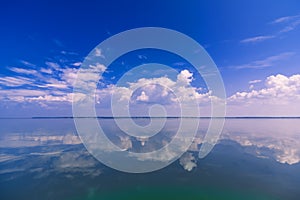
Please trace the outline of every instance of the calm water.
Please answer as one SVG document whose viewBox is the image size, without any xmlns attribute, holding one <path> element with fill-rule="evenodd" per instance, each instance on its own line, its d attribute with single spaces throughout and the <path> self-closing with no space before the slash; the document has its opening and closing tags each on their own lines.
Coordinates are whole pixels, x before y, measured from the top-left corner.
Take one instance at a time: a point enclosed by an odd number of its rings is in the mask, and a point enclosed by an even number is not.
<svg viewBox="0 0 300 200">
<path fill-rule="evenodd" d="M 143 174 L 132 174 L 120 172 L 103 165 L 87 152 L 78 136 L 72 119 L 0 119 L 0 199 L 6 200 L 21 199 L 53 199 L 57 200 L 112 199 L 299 199 L 300 193 L 300 119 L 227 119 L 222 133 L 217 144 L 209 155 L 203 159 L 198 159 L 198 152 L 208 126 L 209 119 L 201 119 L 197 135 L 187 153 L 167 167 L 154 172 Z M 128 137 L 118 129 L 113 119 L 99 119 L 100 123 L 112 142 L 127 151 L 138 152 L 146 152 L 155 148 L 160 148 L 174 136 L 179 123 L 180 119 L 168 119 L 164 130 L 150 140 L 143 140 L 132 137 Z M 147 124 L 149 119 L 136 119 L 137 124 Z"/>
</svg>

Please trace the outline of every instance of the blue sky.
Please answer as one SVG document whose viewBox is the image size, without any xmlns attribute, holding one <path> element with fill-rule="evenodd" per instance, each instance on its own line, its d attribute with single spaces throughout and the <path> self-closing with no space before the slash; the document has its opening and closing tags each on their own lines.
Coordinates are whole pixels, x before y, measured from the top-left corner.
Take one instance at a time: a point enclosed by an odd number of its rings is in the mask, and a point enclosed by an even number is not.
<svg viewBox="0 0 300 200">
<path fill-rule="evenodd" d="M 203 46 L 213 59 L 218 67 L 223 78 L 228 98 L 227 115 L 253 115 L 257 116 L 270 115 L 300 115 L 300 107 L 297 103 L 300 98 L 300 69 L 299 65 L 300 57 L 300 1 L 235 1 L 230 1 L 94 1 L 29 1 L 25 2 L 3 1 L 0 7 L 0 68 L 0 102 L 1 116 L 42 116 L 49 115 L 53 116 L 72 115 L 70 95 L 72 91 L 72 77 L 87 54 L 97 45 L 104 40 L 117 33 L 134 28 L 151 26 L 169 28 L 183 33 L 191 37 Z M 155 52 L 143 52 L 135 55 L 145 55 L 137 60 L 141 63 L 145 63 L 155 56 Z M 185 70 L 186 66 L 175 66 L 179 72 Z M 132 59 L 125 59 L 123 65 L 133 63 Z M 194 86 L 202 86 L 196 80 L 193 72 Z M 117 70 L 109 76 L 116 77 L 121 73 Z M 170 58 L 166 56 L 165 59 L 157 60 L 167 63 Z M 106 84 L 114 84 L 113 78 Z"/>
</svg>

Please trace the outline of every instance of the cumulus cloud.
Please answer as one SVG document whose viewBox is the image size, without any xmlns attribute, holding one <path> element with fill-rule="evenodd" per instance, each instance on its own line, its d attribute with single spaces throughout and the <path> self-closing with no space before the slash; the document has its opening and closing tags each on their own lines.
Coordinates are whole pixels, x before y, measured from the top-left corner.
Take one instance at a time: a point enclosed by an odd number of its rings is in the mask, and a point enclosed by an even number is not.
<svg viewBox="0 0 300 200">
<path fill-rule="evenodd" d="M 267 77 L 266 81 L 265 82 L 265 88 L 258 90 L 253 90 L 249 92 L 238 92 L 230 97 L 229 99 L 230 101 L 241 100 L 247 100 L 258 99 L 262 100 L 264 99 L 281 104 L 286 102 L 282 100 L 292 100 L 299 99 L 300 97 L 300 76 L 299 74 L 293 75 L 289 77 L 279 74 L 274 76 L 274 75 Z"/>
<path fill-rule="evenodd" d="M 71 105 L 71 101 L 80 102 L 86 101 L 85 91 L 90 94 L 91 89 L 101 85 L 97 90 L 95 95 L 97 106 L 103 108 L 110 109 L 112 96 L 116 99 L 118 103 L 127 101 L 136 110 L 140 110 L 142 115 L 147 115 L 149 106 L 156 104 L 160 104 L 166 107 L 167 111 L 172 111 L 176 116 L 180 111 L 180 102 L 193 105 L 197 104 L 201 108 L 202 116 L 210 113 L 210 109 L 209 104 L 213 98 L 210 91 L 202 90 L 193 86 L 193 73 L 185 69 L 181 71 L 172 79 L 166 76 L 151 78 L 141 78 L 123 85 L 105 84 L 99 84 L 103 79 L 102 73 L 106 72 L 106 66 L 98 63 L 91 65 L 86 69 L 79 69 L 80 62 L 73 61 L 69 63 L 69 67 L 53 62 L 46 62 L 47 66 L 37 71 L 30 69 L 11 67 L 9 69 L 19 74 L 18 76 L 8 76 L 0 77 L 0 85 L 2 89 L 0 95 L 1 100 L 16 102 L 37 102 L 44 107 L 51 106 L 53 102 L 63 102 Z M 257 110 L 259 115 L 273 115 L 290 115 L 288 114 L 297 115 L 300 109 L 296 102 L 299 100 L 299 75 L 286 76 L 280 74 L 267 77 L 266 80 L 253 80 L 249 81 L 249 90 L 236 92 L 228 98 L 227 113 L 230 115 L 254 115 Z M 237 69 L 252 68 L 256 69 L 269 67 L 274 65 L 279 61 L 288 58 L 295 54 L 292 52 L 285 52 L 280 54 L 272 56 L 246 64 L 232 67 Z M 75 82 L 84 90 L 79 92 L 74 95 L 72 90 Z M 30 78 L 27 76 L 30 72 L 36 78 Z M 256 89 L 255 84 L 260 83 L 260 89 Z M 80 76 L 78 78 L 78 72 L 80 72 Z M 190 109 L 195 111 L 195 107 Z"/>
<path fill-rule="evenodd" d="M 177 79 L 177 81 L 179 84 L 188 85 L 192 82 L 193 74 L 194 73 L 192 73 L 187 70 L 183 70 L 178 74 Z"/>
<path fill-rule="evenodd" d="M 227 103 L 228 101 L 227 113 L 230 115 L 241 115 L 248 116 L 246 115 L 267 116 L 287 116 L 285 115 L 299 116 L 300 110 L 299 102 L 300 98 L 300 74 L 296 74 L 291 76 L 287 76 L 280 74 L 272 75 L 266 78 L 264 87 L 260 89 L 256 90 L 252 88 L 252 91 L 237 92 L 228 98 Z"/>
<path fill-rule="evenodd" d="M 149 99 L 149 98 L 143 90 L 141 94 L 141 95 L 136 98 L 137 101 L 148 101 Z"/>
<path fill-rule="evenodd" d="M 198 106 L 208 105 L 212 97 L 210 92 L 202 92 L 199 88 L 193 87 L 191 83 L 193 79 L 193 74 L 187 70 L 182 70 L 174 81 L 173 79 L 167 77 L 147 78 L 141 78 L 133 82 L 129 82 L 125 85 L 120 86 L 116 85 L 109 85 L 108 87 L 99 89 L 96 96 L 97 102 L 105 106 L 109 105 L 112 98 L 116 102 L 112 104 L 120 109 L 117 110 L 124 110 L 128 108 L 129 104 L 133 108 L 132 112 L 138 115 L 147 115 L 151 104 L 158 104 L 163 105 L 169 115 L 170 114 L 180 116 L 180 106 L 182 105 L 189 106 L 190 112 L 185 112 L 193 116 L 194 116 Z M 121 112 L 124 114 L 127 112 Z"/>
</svg>

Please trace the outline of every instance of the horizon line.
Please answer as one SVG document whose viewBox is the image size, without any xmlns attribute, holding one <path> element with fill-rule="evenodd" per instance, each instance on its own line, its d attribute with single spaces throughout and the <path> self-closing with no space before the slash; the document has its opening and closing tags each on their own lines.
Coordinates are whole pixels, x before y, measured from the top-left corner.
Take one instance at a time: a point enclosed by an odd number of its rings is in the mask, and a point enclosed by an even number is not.
<svg viewBox="0 0 300 200">
<path fill-rule="evenodd" d="M 221 117 L 215 116 L 217 117 L 207 116 L 152 116 L 154 117 L 148 116 L 98 116 L 94 117 L 84 116 L 79 117 L 67 116 L 33 116 L 31 117 L 0 117 L 0 119 L 70 119 L 83 118 L 87 119 L 90 118 L 105 119 L 124 118 L 145 118 L 149 119 L 154 118 L 165 118 L 170 119 L 175 118 L 179 119 L 180 118 L 186 118 L 205 119 L 217 118 L 222 119 L 260 119 L 258 118 L 265 119 L 286 119 L 290 118 L 291 119 L 295 119 L 300 118 L 300 116 L 227 116 Z"/>
</svg>

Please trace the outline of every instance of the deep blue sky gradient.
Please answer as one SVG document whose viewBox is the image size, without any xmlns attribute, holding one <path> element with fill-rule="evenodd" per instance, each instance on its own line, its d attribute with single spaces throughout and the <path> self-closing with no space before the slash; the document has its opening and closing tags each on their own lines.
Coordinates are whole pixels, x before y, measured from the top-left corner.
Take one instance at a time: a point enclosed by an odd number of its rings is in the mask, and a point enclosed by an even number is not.
<svg viewBox="0 0 300 200">
<path fill-rule="evenodd" d="M 262 80 L 271 75 L 281 74 L 289 76 L 300 72 L 299 64 L 300 60 L 300 26 L 296 25 L 292 31 L 280 33 L 291 21 L 275 24 L 271 22 L 284 16 L 296 16 L 300 14 L 300 2 L 296 0 L 282 1 L 263 0 L 265 1 L 244 1 L 233 0 L 223 1 L 173 1 L 169 0 L 163 1 L 156 0 L 148 1 L 136 1 L 132 0 L 120 1 L 115 0 L 109 1 L 97 1 L 93 0 L 83 1 L 6 1 L 0 2 L 0 57 L 1 77 L 15 75 L 7 68 L 12 67 L 32 68 L 37 69 L 45 66 L 45 62 L 50 61 L 56 62 L 64 59 L 70 62 L 80 62 L 99 43 L 110 36 L 123 31 L 134 28 L 152 26 L 170 28 L 181 32 L 193 38 L 205 47 L 219 68 L 224 80 L 228 96 L 238 91 L 248 90 L 249 81 L 258 79 Z M 257 69 L 238 69 L 238 66 L 248 64 L 258 60 L 263 60 L 269 57 L 279 55 L 283 53 L 292 53 L 285 59 L 279 59 L 270 66 Z M 245 39 L 260 36 L 270 36 L 274 38 L 259 42 L 240 42 Z M 35 66 L 25 66 L 22 61 L 32 62 Z M 61 52 L 73 52 L 64 56 Z"/>
</svg>

